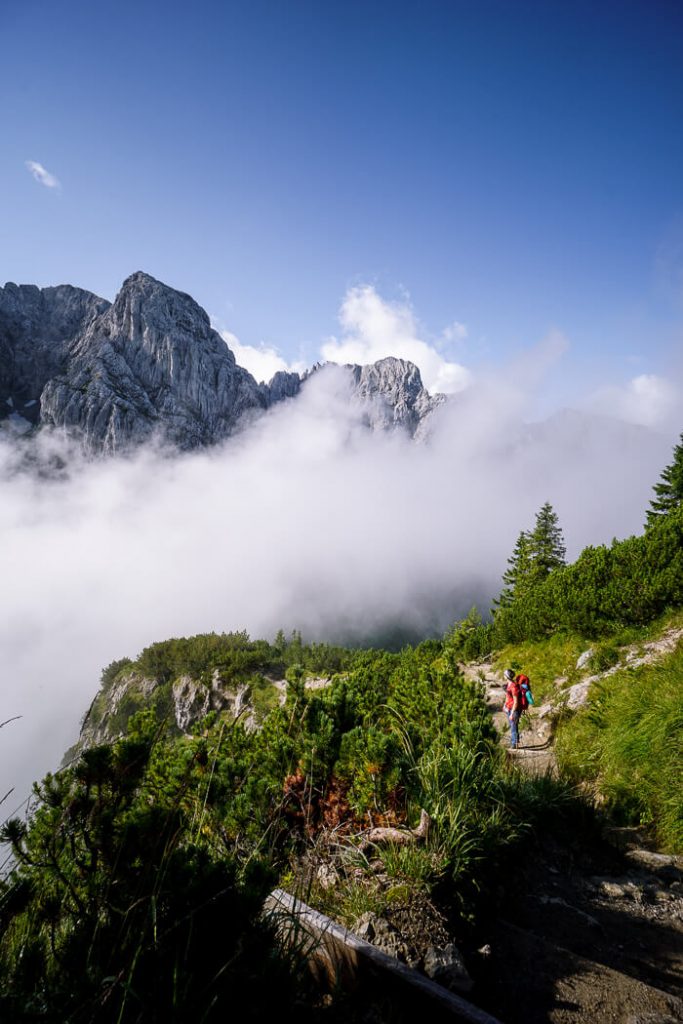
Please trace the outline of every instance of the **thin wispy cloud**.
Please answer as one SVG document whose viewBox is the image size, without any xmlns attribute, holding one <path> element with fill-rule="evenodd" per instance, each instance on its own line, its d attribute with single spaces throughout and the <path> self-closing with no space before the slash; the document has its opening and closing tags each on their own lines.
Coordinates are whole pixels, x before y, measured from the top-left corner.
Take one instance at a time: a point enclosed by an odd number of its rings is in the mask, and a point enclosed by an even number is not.
<svg viewBox="0 0 683 1024">
<path fill-rule="evenodd" d="M 609 385 L 598 390 L 590 396 L 585 404 L 592 411 L 599 412 L 634 424 L 662 429 L 668 427 L 677 422 L 680 403 L 680 392 L 677 385 L 662 377 L 654 374 L 640 374 L 623 385 Z"/>
<path fill-rule="evenodd" d="M 24 164 L 35 180 L 48 189 L 57 189 L 61 188 L 61 182 L 40 163 L 32 160 L 28 160 Z"/>
<path fill-rule="evenodd" d="M 467 326 L 463 323 L 458 321 L 454 321 L 443 330 L 440 340 L 441 344 L 451 344 L 455 342 L 461 342 L 465 340 L 469 334 Z"/>
</svg>

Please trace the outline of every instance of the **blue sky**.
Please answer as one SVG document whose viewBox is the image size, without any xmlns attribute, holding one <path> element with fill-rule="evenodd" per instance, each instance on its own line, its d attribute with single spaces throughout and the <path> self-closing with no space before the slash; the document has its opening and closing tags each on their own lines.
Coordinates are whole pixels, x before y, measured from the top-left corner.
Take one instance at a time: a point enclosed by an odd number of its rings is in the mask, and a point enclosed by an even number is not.
<svg viewBox="0 0 683 1024">
<path fill-rule="evenodd" d="M 575 392 L 625 386 L 632 377 L 670 374 L 679 364 L 683 330 L 683 6 L 666 0 L 591 3 L 517 0 L 265 2 L 49 2 L 0 0 L 2 143 L 0 166 L 0 281 L 77 284 L 112 299 L 125 276 L 140 268 L 191 294 L 244 345 L 274 345 L 286 361 L 318 359 L 325 338 L 345 335 L 337 314 L 360 294 L 375 296 L 384 312 L 411 319 L 413 333 L 472 370 L 506 363 L 516 353 L 559 331 L 568 347 L 547 384 L 559 401 Z M 36 161 L 61 183 L 51 188 L 30 174 L 25 162 Z"/>
</svg>

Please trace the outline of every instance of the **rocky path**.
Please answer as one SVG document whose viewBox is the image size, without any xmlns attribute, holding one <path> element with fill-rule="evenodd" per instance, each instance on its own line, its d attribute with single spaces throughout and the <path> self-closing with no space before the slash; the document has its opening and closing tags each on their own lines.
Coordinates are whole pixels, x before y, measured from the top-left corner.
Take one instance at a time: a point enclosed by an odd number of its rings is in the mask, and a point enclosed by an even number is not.
<svg viewBox="0 0 683 1024">
<path fill-rule="evenodd" d="M 522 717 L 518 748 L 508 752 L 525 771 L 535 775 L 556 771 L 556 762 L 553 745 L 551 707 L 546 705 L 540 708 L 532 708 Z M 486 700 L 492 714 L 495 726 L 501 735 L 501 742 L 509 747 L 509 726 L 503 709 L 505 694 L 502 677 L 489 662 L 476 665 L 462 665 L 462 671 L 466 678 L 482 682 L 486 689 Z"/>
<path fill-rule="evenodd" d="M 523 864 L 511 864 L 505 880 L 505 918 L 492 923 L 482 954 L 472 960 L 472 972 L 477 982 L 474 993 L 482 1006 L 509 1024 L 544 1021 L 560 1024 L 623 1022 L 627 1024 L 672 1024 L 683 1020 L 683 858 L 667 857 L 643 848 L 641 838 L 632 830 L 611 830 L 602 835 L 566 835 L 562 841 L 538 837 L 534 854 Z M 557 772 L 552 733 L 552 705 L 528 711 L 520 747 L 508 754 L 523 771 L 538 774 Z M 486 688 L 487 700 L 503 744 L 509 745 L 509 727 L 503 711 L 503 680 L 490 663 L 463 667 L 466 677 L 480 680 Z M 674 648 L 683 631 L 671 630 L 658 641 L 624 653 L 624 664 L 648 664 Z M 564 703 L 573 698 L 573 706 L 586 701 L 591 677 L 557 696 Z"/>
</svg>

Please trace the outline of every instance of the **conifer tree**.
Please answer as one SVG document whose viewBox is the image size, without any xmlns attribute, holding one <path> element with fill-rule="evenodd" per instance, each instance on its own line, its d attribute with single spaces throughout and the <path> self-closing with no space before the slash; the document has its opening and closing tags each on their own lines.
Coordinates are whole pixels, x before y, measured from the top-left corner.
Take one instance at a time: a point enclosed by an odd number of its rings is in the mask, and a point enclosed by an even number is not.
<svg viewBox="0 0 683 1024">
<path fill-rule="evenodd" d="M 530 531 L 521 531 L 508 562 L 508 568 L 502 578 L 504 586 L 500 596 L 494 603 L 498 608 L 508 607 L 521 593 L 547 577 L 551 571 L 565 565 L 566 548 L 558 518 L 550 503 L 546 502 L 537 513 L 534 529 Z"/>
<path fill-rule="evenodd" d="M 550 503 L 546 501 L 537 514 L 534 529 L 529 536 L 528 553 L 531 564 L 530 571 L 534 581 L 541 580 L 548 576 L 551 571 L 566 564 L 566 548 L 558 517 Z"/>
<path fill-rule="evenodd" d="M 517 540 L 511 556 L 507 560 L 508 568 L 503 575 L 502 579 L 504 586 L 499 598 L 493 602 L 497 607 L 506 607 L 512 603 L 517 585 L 527 577 L 530 566 L 530 553 L 529 548 L 530 536 L 528 532 L 521 531 Z"/>
<path fill-rule="evenodd" d="M 681 434 L 679 443 L 674 447 L 673 462 L 663 470 L 659 481 L 653 488 L 655 495 L 650 504 L 650 508 L 647 512 L 647 518 L 646 527 L 649 528 L 683 502 L 683 434 Z"/>
</svg>

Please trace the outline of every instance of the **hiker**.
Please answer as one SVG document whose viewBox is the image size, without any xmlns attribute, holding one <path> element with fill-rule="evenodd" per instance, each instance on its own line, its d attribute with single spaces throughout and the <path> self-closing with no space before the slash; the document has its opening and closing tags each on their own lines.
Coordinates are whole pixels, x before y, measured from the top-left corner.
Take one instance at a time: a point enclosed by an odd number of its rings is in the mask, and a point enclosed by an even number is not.
<svg viewBox="0 0 683 1024">
<path fill-rule="evenodd" d="M 522 710 L 522 694 L 520 685 L 517 681 L 513 670 L 509 668 L 504 671 L 504 676 L 506 683 L 506 696 L 504 708 L 510 727 L 510 743 L 511 749 L 516 749 L 518 742 L 518 725 Z"/>
<path fill-rule="evenodd" d="M 506 690 L 505 711 L 510 724 L 511 736 L 511 748 L 516 749 L 519 739 L 519 719 L 529 706 L 535 704 L 531 689 L 529 677 L 521 673 L 515 676 L 514 670 L 507 668 L 504 673 Z"/>
</svg>

